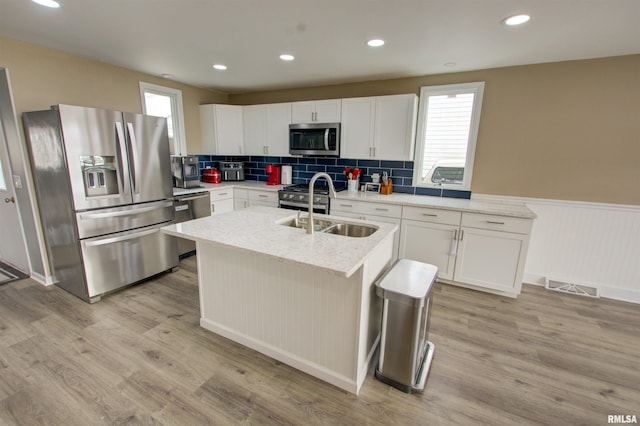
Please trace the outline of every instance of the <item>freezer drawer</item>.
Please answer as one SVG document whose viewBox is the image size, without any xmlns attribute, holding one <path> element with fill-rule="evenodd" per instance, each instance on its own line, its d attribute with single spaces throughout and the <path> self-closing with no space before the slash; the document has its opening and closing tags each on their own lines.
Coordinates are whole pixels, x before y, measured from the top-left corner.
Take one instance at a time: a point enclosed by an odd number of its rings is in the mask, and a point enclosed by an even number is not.
<svg viewBox="0 0 640 426">
<path fill-rule="evenodd" d="M 157 224 L 164 222 L 171 221 L 175 218 L 172 199 L 163 201 L 111 208 L 87 211 L 76 213 L 79 238 L 81 239 L 88 238 L 120 232 Z"/>
<path fill-rule="evenodd" d="M 163 223 L 158 225 L 105 236 L 82 240 L 81 245 L 89 298 L 93 298 L 102 294 L 136 282 L 174 267 L 178 265 L 178 258 L 175 238 L 162 233 L 159 229 L 169 223 Z"/>
</svg>

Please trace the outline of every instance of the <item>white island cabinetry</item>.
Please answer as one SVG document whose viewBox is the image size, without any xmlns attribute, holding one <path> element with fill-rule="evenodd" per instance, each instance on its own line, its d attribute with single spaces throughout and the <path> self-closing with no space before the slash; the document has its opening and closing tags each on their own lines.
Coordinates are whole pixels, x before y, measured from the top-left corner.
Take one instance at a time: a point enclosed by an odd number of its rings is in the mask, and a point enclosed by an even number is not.
<svg viewBox="0 0 640 426">
<path fill-rule="evenodd" d="M 380 336 L 381 300 L 375 296 L 374 284 L 391 262 L 394 225 L 377 222 L 366 223 L 378 227 L 377 231 L 367 237 L 357 238 L 318 232 L 308 236 L 305 230 L 281 224 L 297 216 L 288 210 L 255 206 L 237 211 L 164 227 L 162 232 L 196 241 L 201 314 L 200 325 L 206 329 L 249 347 L 357 395 L 366 377 Z M 317 218 L 337 219 L 330 216 L 316 215 Z M 356 220 L 341 219 L 350 222 L 360 222 Z"/>
</svg>

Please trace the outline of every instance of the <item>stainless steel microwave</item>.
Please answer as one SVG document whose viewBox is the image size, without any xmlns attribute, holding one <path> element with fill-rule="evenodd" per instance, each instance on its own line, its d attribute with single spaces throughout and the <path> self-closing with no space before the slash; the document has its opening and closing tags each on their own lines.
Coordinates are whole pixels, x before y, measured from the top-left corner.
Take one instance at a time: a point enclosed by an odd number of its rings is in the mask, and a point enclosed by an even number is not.
<svg viewBox="0 0 640 426">
<path fill-rule="evenodd" d="M 304 124 L 293 124 L 289 125 L 289 154 L 294 155 L 317 156 L 327 156 L 340 157 L 340 123 L 306 123 Z"/>
</svg>

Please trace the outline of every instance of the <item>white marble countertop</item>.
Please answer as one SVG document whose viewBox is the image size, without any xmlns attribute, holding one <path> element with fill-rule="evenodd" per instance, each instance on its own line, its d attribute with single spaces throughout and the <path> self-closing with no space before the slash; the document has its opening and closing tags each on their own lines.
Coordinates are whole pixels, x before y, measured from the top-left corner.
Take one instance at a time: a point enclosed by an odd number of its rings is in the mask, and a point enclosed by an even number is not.
<svg viewBox="0 0 640 426">
<path fill-rule="evenodd" d="M 219 184 L 213 184 L 204 182 L 200 182 L 200 187 L 190 188 L 186 189 L 182 188 L 173 188 L 173 195 L 181 195 L 228 188 L 237 188 L 252 189 L 276 192 L 288 185 L 268 185 L 264 182 L 249 180 L 243 181 L 226 181 Z"/>
<path fill-rule="evenodd" d="M 344 190 L 337 193 L 338 199 L 345 199 L 369 202 L 377 202 L 410 206 L 427 207 L 458 211 L 532 219 L 537 218 L 536 214 L 523 204 L 513 204 L 484 201 L 476 201 L 472 200 L 397 193 L 386 195 L 368 192 L 349 192 Z M 228 188 L 234 188 L 255 189 L 276 192 L 287 185 L 278 185 L 270 186 L 263 182 L 245 180 L 247 181 L 229 181 L 218 184 L 213 184 L 201 182 L 201 187 L 187 189 L 173 188 L 174 195 L 179 195 Z"/>
<path fill-rule="evenodd" d="M 168 234 L 204 243 L 213 243 L 245 250 L 272 257 L 276 260 L 286 261 L 305 264 L 320 268 L 348 277 L 355 273 L 379 244 L 386 239 L 391 237 L 398 228 L 395 224 L 331 217 L 315 213 L 314 218 L 326 218 L 332 221 L 371 224 L 377 226 L 378 230 L 368 237 L 350 237 L 318 232 L 311 235 L 306 234 L 306 230 L 282 225 L 277 222 L 296 217 L 297 213 L 290 210 L 260 206 L 253 206 L 248 208 L 202 218 L 163 227 L 162 231 Z"/>
<path fill-rule="evenodd" d="M 377 202 L 407 206 L 426 207 L 449 210 L 514 217 L 529 219 L 537 218 L 536 214 L 523 204 L 512 204 L 504 203 L 440 197 L 394 193 L 387 195 L 382 195 L 378 193 L 356 192 L 341 191 L 336 194 L 338 199 L 354 200 L 368 202 Z"/>
</svg>

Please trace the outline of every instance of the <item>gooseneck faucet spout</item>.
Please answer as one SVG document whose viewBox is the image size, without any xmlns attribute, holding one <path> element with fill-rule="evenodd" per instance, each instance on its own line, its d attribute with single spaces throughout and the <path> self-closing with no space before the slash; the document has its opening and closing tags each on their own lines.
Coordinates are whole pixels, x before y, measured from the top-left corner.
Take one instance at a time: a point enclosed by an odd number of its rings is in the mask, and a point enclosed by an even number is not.
<svg viewBox="0 0 640 426">
<path fill-rule="evenodd" d="M 308 196 L 309 202 L 308 209 L 308 213 L 307 234 L 314 234 L 313 206 L 314 198 L 314 187 L 315 183 L 318 178 L 323 177 L 327 180 L 328 184 L 329 192 L 329 197 L 335 200 L 336 196 L 336 192 L 333 183 L 332 179 L 327 173 L 323 172 L 319 172 L 314 175 L 311 179 L 309 183 L 309 192 Z"/>
</svg>

